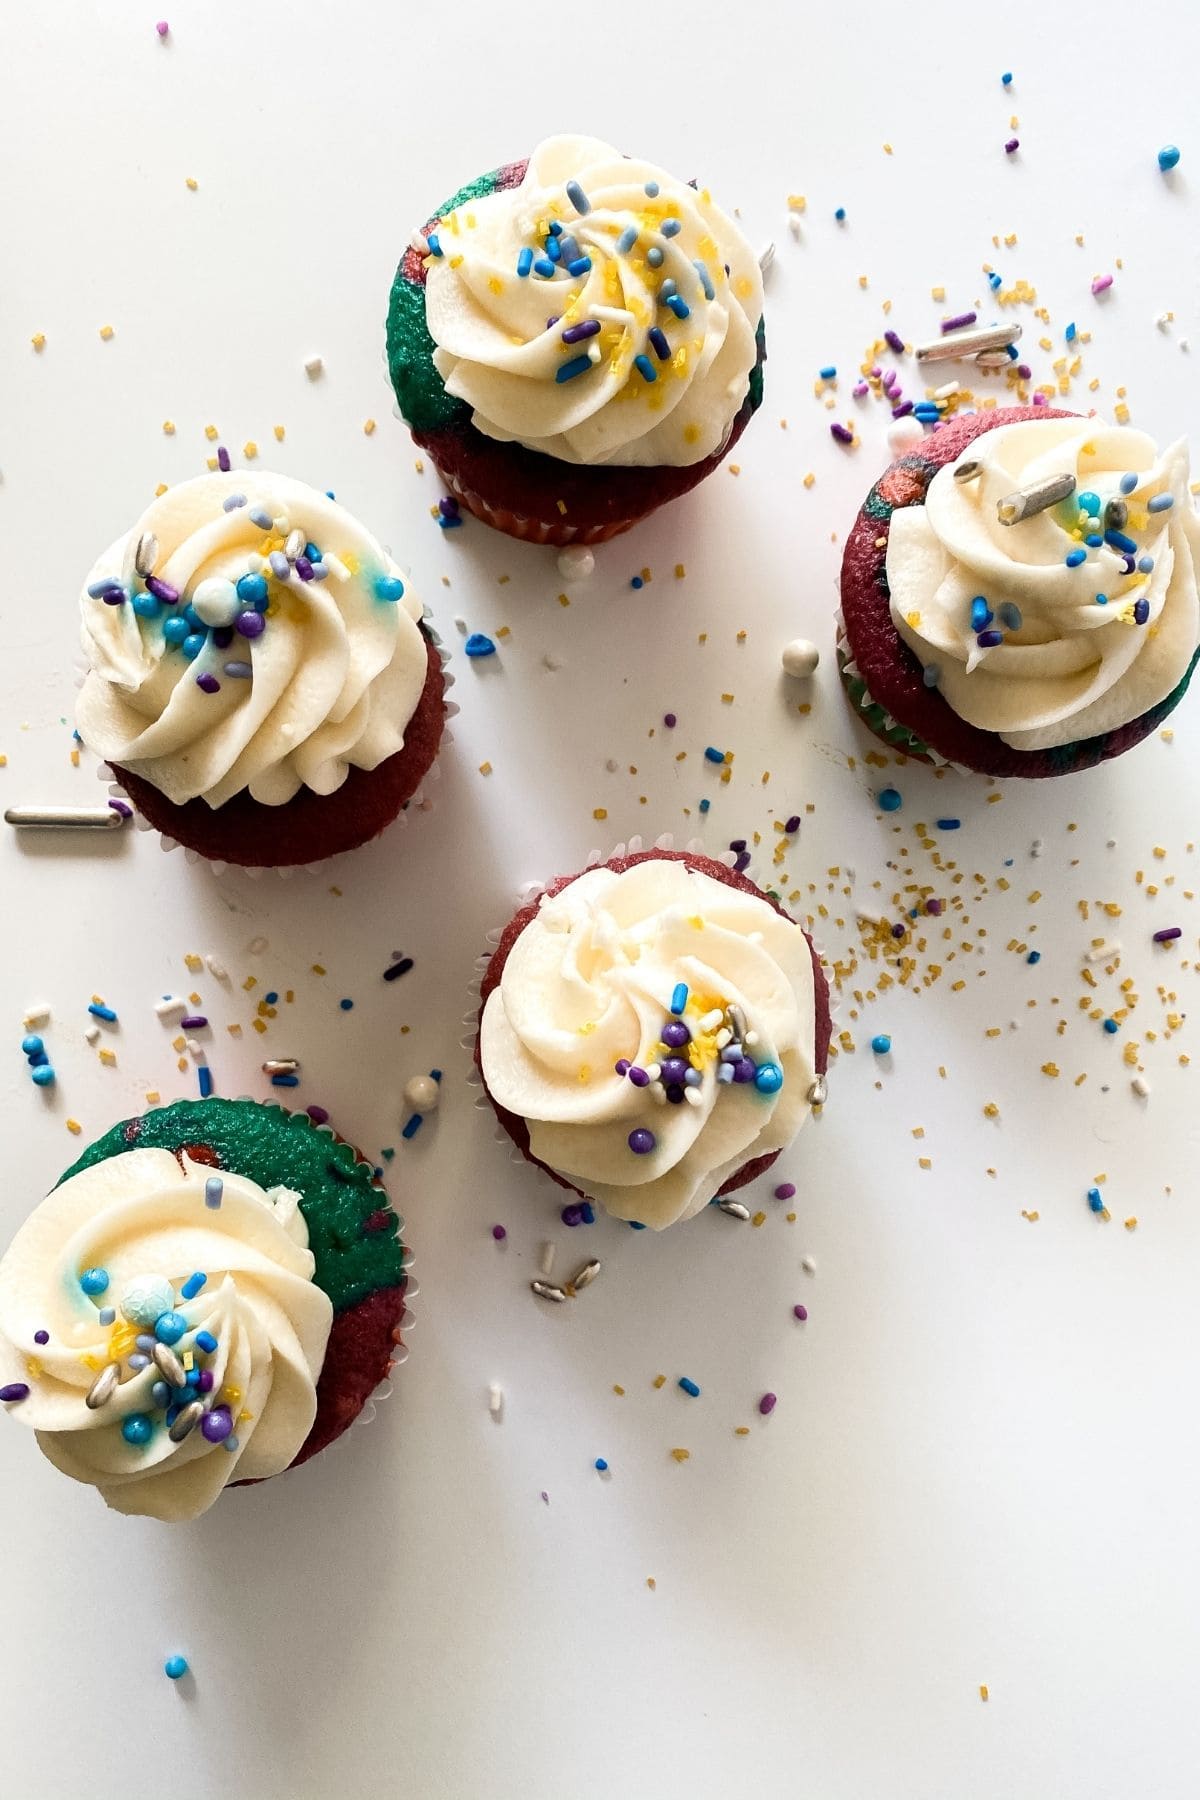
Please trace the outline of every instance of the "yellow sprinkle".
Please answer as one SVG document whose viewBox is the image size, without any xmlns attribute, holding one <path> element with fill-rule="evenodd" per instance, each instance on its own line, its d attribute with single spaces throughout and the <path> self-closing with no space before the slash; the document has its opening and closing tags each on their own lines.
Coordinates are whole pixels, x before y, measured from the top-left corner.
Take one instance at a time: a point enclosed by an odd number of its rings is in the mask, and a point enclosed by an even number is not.
<svg viewBox="0 0 1200 1800">
<path fill-rule="evenodd" d="M 65 1122 L 68 1130 L 75 1135 L 79 1135 L 82 1130 L 81 1124 L 73 1118 L 68 1118 Z"/>
<path fill-rule="evenodd" d="M 285 437 L 285 427 L 281 424 L 276 424 L 273 428 L 274 436 L 277 442 L 282 442 Z"/>
<path fill-rule="evenodd" d="M 656 1591 L 656 1582 L 654 1577 L 646 1577 L 646 1586 L 651 1591 Z"/>
<path fill-rule="evenodd" d="M 1138 1221 L 1136 1216 L 1130 1216 L 1124 1220 L 1124 1226 L 1126 1230 L 1131 1231 L 1137 1229 Z"/>
<path fill-rule="evenodd" d="M 1061 1072 L 1058 1066 L 1055 1062 L 1051 1061 L 1041 1065 L 1041 1069 L 1042 1073 L 1051 1078 L 1057 1078 Z"/>
<path fill-rule="evenodd" d="M 206 438 L 210 441 L 215 441 L 218 436 L 218 429 L 215 425 L 210 423 L 204 429 Z"/>
<path fill-rule="evenodd" d="M 117 1060 L 115 1052 L 107 1048 L 101 1048 L 98 1053 L 100 1062 L 106 1066 L 115 1066 Z"/>
<path fill-rule="evenodd" d="M 672 1449 L 670 1453 L 672 1457 L 676 1462 L 681 1464 L 690 1458 L 690 1453 L 689 1449 L 677 1447 Z"/>
<path fill-rule="evenodd" d="M 929 1170 L 932 1166 L 931 1158 L 926 1157 L 922 1157 L 918 1159 L 919 1167 L 923 1170 Z"/>
<path fill-rule="evenodd" d="M 667 1379 L 664 1374 L 660 1374 L 655 1377 L 652 1385 L 657 1389 L 661 1389 L 664 1385 Z"/>
<path fill-rule="evenodd" d="M 161 1096 L 159 1090 L 149 1090 L 145 1096 L 145 1103 L 150 1106 L 156 1105 L 160 1102 Z"/>
<path fill-rule="evenodd" d="M 491 774 L 493 767 L 489 760 L 479 764 L 479 774 L 486 776 Z"/>
<path fill-rule="evenodd" d="M 252 460 L 256 458 L 258 454 L 258 445 L 254 440 L 248 440 L 243 447 L 243 453 L 247 460 Z"/>
<path fill-rule="evenodd" d="M 801 213 L 805 211 L 806 207 L 806 198 L 803 194 L 794 193 L 788 195 L 787 202 L 788 210 L 797 213 Z"/>
<path fill-rule="evenodd" d="M 686 572 L 684 563 L 677 563 L 674 569 L 675 579 L 684 579 Z"/>
<path fill-rule="evenodd" d="M 987 1702 L 989 1698 L 989 1690 L 987 1684 L 980 1684 L 979 1691 L 981 1701 Z"/>
<path fill-rule="evenodd" d="M 811 489 L 815 482 L 816 478 L 814 472 L 808 471 L 802 479 L 802 485 L 807 489 Z"/>
<path fill-rule="evenodd" d="M 503 283 L 498 277 L 493 275 L 488 280 L 488 286 L 490 291 L 495 295 L 499 296 L 503 291 Z"/>
<path fill-rule="evenodd" d="M 376 422 L 374 418 L 368 418 L 364 421 L 363 428 L 364 434 L 368 436 L 373 435 L 376 429 Z"/>
<path fill-rule="evenodd" d="M 931 288 L 931 298 L 936 302 L 942 302 L 945 298 L 945 287 L 938 285 Z"/>
<path fill-rule="evenodd" d="M 984 1105 L 983 1110 L 984 1116 L 991 1118 L 999 1117 L 999 1108 L 997 1104 L 993 1102 L 989 1102 Z"/>
<path fill-rule="evenodd" d="M 35 351 L 40 353 L 44 347 L 46 340 L 44 333 L 38 332 L 31 337 L 31 344 Z"/>
<path fill-rule="evenodd" d="M 191 191 L 196 191 L 198 188 L 198 182 L 196 178 L 190 176 L 185 178 L 185 186 Z"/>
<path fill-rule="evenodd" d="M 1040 1215 L 1037 1210 L 1029 1211 L 1022 1209 L 1021 1216 L 1029 1222 L 1035 1222 L 1039 1219 Z"/>
<path fill-rule="evenodd" d="M 619 1396 L 624 1396 L 626 1390 L 620 1384 L 613 1384 L 612 1392 Z"/>
<path fill-rule="evenodd" d="M 761 1227 L 766 1221 L 766 1213 L 760 1210 L 753 1215 L 751 1219 L 752 1226 L 756 1227 Z"/>
<path fill-rule="evenodd" d="M 605 820 L 608 816 L 607 809 L 603 808 L 597 808 L 593 810 L 593 819 L 600 821 Z"/>
<path fill-rule="evenodd" d="M 155 492 L 157 498 L 163 494 L 168 491 L 168 485 L 164 483 L 161 483 L 157 485 Z"/>
<path fill-rule="evenodd" d="M 114 336 L 114 328 L 110 325 L 103 325 L 99 330 L 99 335 L 102 340 L 107 341 Z"/>
</svg>

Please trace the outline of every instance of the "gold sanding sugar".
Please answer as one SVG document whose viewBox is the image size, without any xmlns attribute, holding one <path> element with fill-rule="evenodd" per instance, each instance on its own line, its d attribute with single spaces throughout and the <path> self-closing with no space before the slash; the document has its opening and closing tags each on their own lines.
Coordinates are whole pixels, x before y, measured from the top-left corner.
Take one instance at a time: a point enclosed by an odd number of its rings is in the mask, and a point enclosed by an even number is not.
<svg viewBox="0 0 1200 1800">
<path fill-rule="evenodd" d="M 682 1463 L 690 1458 L 690 1451 L 685 1448 L 677 1447 L 672 1449 L 670 1453 L 673 1459 L 678 1463 Z"/>
</svg>

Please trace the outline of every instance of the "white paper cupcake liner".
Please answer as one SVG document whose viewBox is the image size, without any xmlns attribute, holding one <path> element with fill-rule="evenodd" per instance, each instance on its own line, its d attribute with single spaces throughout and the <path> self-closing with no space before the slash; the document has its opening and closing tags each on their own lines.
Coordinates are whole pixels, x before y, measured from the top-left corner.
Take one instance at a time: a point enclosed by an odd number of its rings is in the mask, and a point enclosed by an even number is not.
<svg viewBox="0 0 1200 1800">
<path fill-rule="evenodd" d="M 844 652 L 846 657 L 845 664 L 839 663 L 839 674 L 849 676 L 863 683 L 863 694 L 856 702 L 846 689 L 847 702 L 860 713 L 870 706 L 878 706 L 883 715 L 885 728 L 908 731 L 912 729 L 889 713 L 870 693 L 861 670 L 853 658 L 845 627 L 844 614 L 839 607 L 835 616 L 837 651 Z M 907 751 L 900 745 L 887 745 L 895 754 L 909 756 L 913 762 L 929 761 L 937 768 L 950 768 L 961 776 L 972 776 L 976 772 L 943 756 L 930 745 L 925 745 L 926 757 Z M 878 735 L 865 718 L 861 721 L 879 742 Z"/>
</svg>

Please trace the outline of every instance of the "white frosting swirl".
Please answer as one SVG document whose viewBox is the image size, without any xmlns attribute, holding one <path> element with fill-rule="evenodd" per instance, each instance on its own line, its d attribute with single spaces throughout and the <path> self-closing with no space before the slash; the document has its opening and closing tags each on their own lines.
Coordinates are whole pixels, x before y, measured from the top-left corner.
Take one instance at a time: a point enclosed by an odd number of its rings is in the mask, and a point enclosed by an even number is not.
<svg viewBox="0 0 1200 1800">
<path fill-rule="evenodd" d="M 481 433 L 577 464 L 690 466 L 720 449 L 747 394 L 764 298 L 758 261 L 737 226 L 701 191 L 642 160 L 628 159 L 597 139 L 561 135 L 544 141 L 534 152 L 521 185 L 466 203 L 438 227 L 442 254 L 427 264 L 426 319 L 436 346 L 434 361 L 448 393 L 468 403 Z M 523 250 L 541 259 L 550 221 L 558 221 L 592 267 L 573 278 L 561 263 L 552 279 L 517 272 Z M 593 368 L 560 384 L 555 372 L 593 348 Z M 569 345 L 562 332 L 589 319 L 600 322 L 600 333 Z M 665 281 L 673 282 L 688 316 L 680 318 L 658 296 Z M 577 183 L 590 209 L 580 214 L 568 195 L 567 183 Z M 659 356 L 651 330 L 664 333 L 670 355 Z M 644 356 L 655 379 L 647 380 L 634 363 Z"/>
<path fill-rule="evenodd" d="M 1188 453 L 1184 440 L 1161 452 L 1143 432 L 1087 419 L 1063 418 L 1017 422 L 983 432 L 931 480 L 923 506 L 897 507 L 890 521 L 886 566 L 895 628 L 926 668 L 936 670 L 936 686 L 958 716 L 1020 750 L 1042 750 L 1097 736 L 1138 719 L 1169 695 L 1183 677 L 1200 640 L 1197 588 L 1200 530 L 1190 497 Z M 1065 472 L 1076 476 L 1075 497 L 1012 525 L 999 522 L 997 502 Z M 1129 511 L 1120 532 L 1137 546 L 1128 554 L 1110 544 L 1087 545 L 1078 502 L 1080 494 L 1094 494 L 1100 504 L 1098 536 L 1104 537 L 1106 507 L 1116 500 Z M 981 647 L 971 608 L 976 597 L 984 599 L 1003 642 Z M 978 478 L 956 481 L 955 468 L 978 463 Z M 1083 550 L 1086 557 L 1069 567 L 1066 556 Z"/>
<path fill-rule="evenodd" d="M 374 584 L 400 572 L 378 542 L 346 509 L 304 484 L 276 474 L 244 470 L 203 476 L 167 490 L 98 562 L 86 585 L 116 577 L 129 595 L 143 584 L 134 571 L 137 547 L 145 537 L 158 540 L 152 572 L 183 596 L 154 618 L 139 618 L 130 600 L 115 606 L 83 593 L 83 643 L 90 665 L 76 709 L 80 735 L 97 754 L 142 776 L 178 805 L 201 795 L 214 809 L 244 789 L 264 805 L 284 804 L 304 786 L 323 796 L 341 787 L 351 765 L 369 771 L 400 749 L 427 676 L 427 651 L 418 624 L 423 606 L 408 590 L 399 602 L 378 599 Z M 194 662 L 163 639 L 166 620 L 181 613 L 202 581 L 219 577 L 233 583 L 253 570 L 267 576 L 269 593 L 264 632 L 218 649 L 212 632 Z M 280 580 L 262 560 L 283 549 L 292 531 L 321 550 L 326 579 L 302 580 L 293 565 Z M 225 674 L 229 661 L 253 669 L 249 680 Z M 212 676 L 220 691 L 204 692 L 196 677 Z M 226 499 L 243 495 L 247 503 L 225 512 Z M 276 521 L 270 530 L 254 522 L 253 513 Z"/>
<path fill-rule="evenodd" d="M 30 1396 L 7 1410 L 36 1431 L 40 1448 L 61 1472 L 96 1487 L 114 1510 L 174 1521 L 194 1518 L 209 1508 L 229 1481 L 270 1477 L 287 1468 L 303 1446 L 316 1414 L 315 1392 L 332 1320 L 332 1302 L 313 1281 L 314 1263 L 296 1193 L 283 1188 L 266 1192 L 247 1178 L 225 1172 L 220 1208 L 206 1206 L 205 1187 L 213 1171 L 161 1148 L 133 1149 L 80 1171 L 54 1190 L 26 1221 L 0 1263 L 0 1382 L 28 1383 Z M 196 1297 L 175 1304 L 188 1329 L 173 1347 L 181 1359 L 191 1350 L 215 1376 L 210 1403 L 230 1405 L 237 1449 L 209 1442 L 196 1427 L 180 1444 L 173 1443 L 150 1390 L 161 1377 L 158 1367 L 129 1370 L 135 1329 L 120 1315 L 120 1297 L 138 1277 L 162 1276 L 178 1290 L 196 1270 L 208 1277 Z M 122 1361 L 122 1381 L 109 1402 L 92 1411 L 85 1400 L 99 1370 L 112 1360 Z M 125 1442 L 120 1425 L 130 1414 L 148 1414 L 155 1426 L 146 1446 Z M 80 1288 L 80 1272 L 98 1266 L 108 1271 L 109 1286 L 93 1299 Z M 217 1341 L 216 1351 L 200 1357 L 195 1335 L 206 1329 Z M 104 1305 L 118 1310 L 115 1326 L 98 1323 Z M 50 1333 L 44 1348 L 33 1341 L 38 1329 Z"/>
<path fill-rule="evenodd" d="M 730 1175 L 754 1158 L 785 1147 L 805 1121 L 815 1069 L 814 977 L 810 947 L 802 930 L 763 900 L 675 861 L 654 859 L 620 872 L 599 866 L 543 902 L 510 950 L 500 982 L 488 997 L 481 1019 L 481 1064 L 487 1087 L 498 1104 L 528 1121 L 531 1153 L 617 1215 L 658 1229 L 700 1212 Z M 784 1074 L 778 1093 L 763 1094 L 752 1084 L 720 1085 L 711 1036 L 706 1055 L 691 1058 L 702 1072 L 699 1104 L 656 1104 L 649 1091 L 614 1073 L 619 1058 L 643 1067 L 654 1060 L 674 990 L 682 982 L 690 990 L 685 1022 L 699 1043 L 698 1022 L 713 1008 L 734 1004 L 757 1035 L 752 1058 L 776 1063 Z M 658 1140 L 650 1154 L 633 1154 L 628 1134 L 643 1127 Z"/>
</svg>

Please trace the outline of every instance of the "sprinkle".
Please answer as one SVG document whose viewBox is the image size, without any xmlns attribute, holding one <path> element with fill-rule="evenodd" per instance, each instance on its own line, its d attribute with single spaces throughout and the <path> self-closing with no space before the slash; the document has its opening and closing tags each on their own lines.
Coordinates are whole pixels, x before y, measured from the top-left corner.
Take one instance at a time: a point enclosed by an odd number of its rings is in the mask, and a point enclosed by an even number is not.
<svg viewBox="0 0 1200 1800">
<path fill-rule="evenodd" d="M 563 330 L 561 335 L 563 343 L 572 344 L 583 341 L 600 333 L 601 327 L 600 321 L 596 319 L 587 319 L 570 326 Z"/>
<path fill-rule="evenodd" d="M 881 1033 L 873 1037 L 871 1041 L 871 1048 L 874 1053 L 881 1056 L 890 1053 L 892 1046 L 892 1040 L 890 1035 Z"/>
<path fill-rule="evenodd" d="M 636 1155 L 647 1155 L 655 1149 L 657 1141 L 654 1133 L 644 1128 L 636 1128 L 629 1133 L 627 1141 L 630 1149 Z"/>
<path fill-rule="evenodd" d="M 656 326 L 650 329 L 648 334 L 649 340 L 660 360 L 668 360 L 671 355 L 670 344 L 661 328 Z"/>
<path fill-rule="evenodd" d="M 1099 1214 L 1105 1211 L 1104 1201 L 1099 1188 L 1094 1186 L 1087 1191 L 1087 1199 L 1089 1206 L 1093 1213 Z"/>
<path fill-rule="evenodd" d="M 686 320 L 690 315 L 690 308 L 681 296 L 676 293 L 668 297 L 666 304 L 678 320 Z"/>
<path fill-rule="evenodd" d="M 1006 154 L 1011 155 L 1015 153 L 1019 148 L 1019 139 L 1014 136 L 1005 142 L 1004 147 Z"/>
<path fill-rule="evenodd" d="M 1165 512 L 1174 506 L 1174 497 L 1168 493 L 1161 493 L 1150 498 L 1147 504 L 1147 511 L 1152 514 Z"/>
<path fill-rule="evenodd" d="M 519 251 L 516 274 L 521 278 L 528 278 L 533 264 L 533 251 L 530 247 L 526 246 Z"/>
<path fill-rule="evenodd" d="M 609 1465 L 606 1459 L 602 1457 L 597 1457 L 594 1462 L 594 1467 L 598 1472 L 603 1473 L 609 1471 Z"/>
<path fill-rule="evenodd" d="M 801 1303 L 796 1303 L 793 1307 L 793 1316 L 798 1320 L 802 1322 L 807 1320 L 808 1316 L 808 1309 Z"/>
<path fill-rule="evenodd" d="M 478 632 L 469 634 L 463 646 L 466 655 L 471 658 L 483 658 L 496 654 L 497 646 L 491 638 Z"/>
<path fill-rule="evenodd" d="M 407 1142 L 416 1135 L 423 1122 L 422 1114 L 415 1113 L 406 1121 L 401 1133 L 402 1138 Z"/>
<path fill-rule="evenodd" d="M 669 1009 L 673 1016 L 678 1017 L 682 1015 L 686 1008 L 689 994 L 688 984 L 681 982 L 674 987 Z"/>
<path fill-rule="evenodd" d="M 1157 152 L 1157 159 L 1160 170 L 1165 173 L 1175 168 L 1180 161 L 1181 153 L 1178 147 L 1173 145 L 1165 145 Z"/>
<path fill-rule="evenodd" d="M 882 811 L 890 813 L 899 810 L 903 804 L 903 799 L 898 790 L 889 786 L 879 791 L 877 798 L 877 804 Z"/>
<path fill-rule="evenodd" d="M 660 228 L 662 237 L 671 238 L 678 236 L 682 229 L 682 221 L 676 218 L 666 218 Z"/>
<path fill-rule="evenodd" d="M 189 1665 L 185 1658 L 180 1655 L 172 1655 L 164 1664 L 164 1673 L 170 1681 L 178 1681 L 189 1672 Z"/>
<path fill-rule="evenodd" d="M 693 264 L 699 277 L 706 300 L 713 301 L 715 297 L 715 289 L 704 261 L 696 260 Z"/>
<path fill-rule="evenodd" d="M 562 384 L 588 372 L 594 366 L 586 354 L 573 358 L 559 366 L 555 373 L 555 380 L 557 384 Z M 640 361 L 648 361 L 643 356 Z"/>
<path fill-rule="evenodd" d="M 195 1297 L 206 1284 L 207 1277 L 203 1272 L 195 1271 L 182 1286 L 180 1292 L 182 1299 L 189 1300 Z"/>
<path fill-rule="evenodd" d="M 726 753 L 712 746 L 707 746 L 704 752 L 705 759 L 711 763 L 716 764 L 724 764 L 726 760 Z"/>
<path fill-rule="evenodd" d="M 1111 287 L 1114 279 L 1111 273 L 1095 276 L 1091 284 L 1091 291 L 1094 295 L 1098 295 Z"/>
<path fill-rule="evenodd" d="M 591 204 L 580 184 L 577 180 L 571 179 L 565 185 L 565 192 L 576 212 L 581 215 L 585 215 L 591 211 Z"/>
<path fill-rule="evenodd" d="M 90 1296 L 96 1296 L 105 1292 L 109 1285 L 110 1278 L 107 1270 L 102 1267 L 90 1267 L 82 1272 L 80 1276 L 80 1285 L 84 1293 Z"/>
<path fill-rule="evenodd" d="M 1067 567 L 1078 567 L 1086 561 L 1086 551 L 1082 548 L 1075 548 L 1068 552 L 1064 560 Z"/>
<path fill-rule="evenodd" d="M 758 1409 L 763 1416 L 768 1416 L 774 1409 L 777 1403 L 777 1395 L 772 1392 L 767 1392 L 760 1398 Z"/>
<path fill-rule="evenodd" d="M 633 365 L 648 384 L 657 381 L 657 371 L 649 358 L 644 353 L 640 353 L 634 358 Z"/>
<path fill-rule="evenodd" d="M 845 221 L 846 217 L 846 208 L 839 206 L 834 212 L 835 221 L 841 223 Z"/>
<path fill-rule="evenodd" d="M 1041 959 L 1041 952 L 1034 950 L 1029 952 L 1026 958 L 1027 964 L 1036 965 Z"/>
<path fill-rule="evenodd" d="M 322 357 L 314 354 L 305 360 L 303 366 L 306 374 L 310 380 L 315 380 L 322 374 L 324 366 Z M 440 251 L 434 253 L 440 254 Z"/>
<path fill-rule="evenodd" d="M 943 334 L 975 324 L 978 316 L 973 310 L 964 313 L 945 318 L 941 321 L 941 330 Z"/>
<path fill-rule="evenodd" d="M 0 1386 L 0 1403 L 7 1404 L 16 1404 L 26 1399 L 31 1391 L 28 1383 L 14 1382 Z"/>
<path fill-rule="evenodd" d="M 691 1379 L 685 1376 L 680 1378 L 677 1385 L 683 1391 L 692 1397 L 699 1397 L 701 1392 L 700 1387 Z"/>
<path fill-rule="evenodd" d="M 1153 935 L 1153 941 L 1157 943 L 1164 943 L 1174 941 L 1182 937 L 1182 929 L 1176 925 L 1156 931 Z"/>
<path fill-rule="evenodd" d="M 390 982 L 398 979 L 414 967 L 414 960 L 409 957 L 403 957 L 389 966 L 383 973 L 383 979 Z"/>
<path fill-rule="evenodd" d="M 109 323 L 99 328 L 99 335 L 103 341 L 108 341 L 114 336 L 114 329 Z"/>
<path fill-rule="evenodd" d="M 211 1096 L 213 1091 L 213 1079 L 211 1071 L 207 1065 L 201 1065 L 197 1071 L 199 1091 L 201 1098 L 207 1098 Z"/>
<path fill-rule="evenodd" d="M 835 420 L 830 426 L 830 433 L 837 442 L 851 445 L 854 441 L 854 429 Z"/>
</svg>

